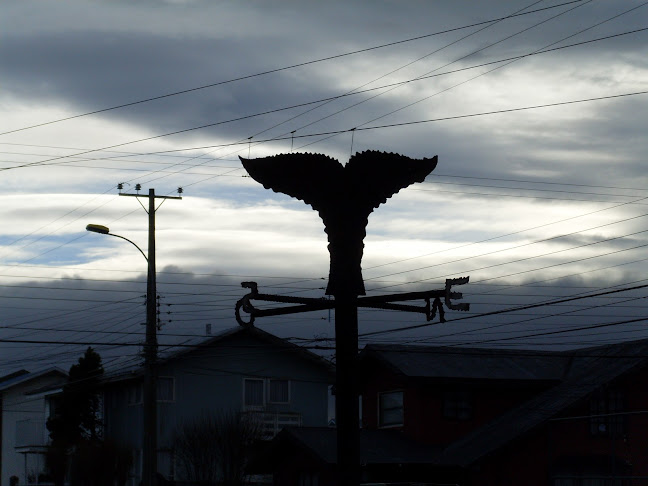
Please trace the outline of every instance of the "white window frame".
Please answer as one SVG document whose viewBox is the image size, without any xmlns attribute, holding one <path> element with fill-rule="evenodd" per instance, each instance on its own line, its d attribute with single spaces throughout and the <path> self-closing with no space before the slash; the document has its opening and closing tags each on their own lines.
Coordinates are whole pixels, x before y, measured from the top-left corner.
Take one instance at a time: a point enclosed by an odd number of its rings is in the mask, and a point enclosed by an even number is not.
<svg viewBox="0 0 648 486">
<path fill-rule="evenodd" d="M 400 427 L 404 426 L 405 419 L 404 394 L 404 390 L 400 389 L 379 392 L 377 396 L 377 420 L 379 428 L 393 428 Z M 402 411 L 401 415 L 401 419 L 399 423 L 391 423 L 387 424 L 383 423 L 383 416 L 381 402 L 381 398 L 386 395 L 394 394 L 399 393 L 401 396 L 402 405 L 400 407 Z"/>
<path fill-rule="evenodd" d="M 242 403 L 244 408 L 248 410 L 257 410 L 271 404 L 274 405 L 286 405 L 290 404 L 292 399 L 291 380 L 286 378 L 272 378 L 268 377 L 264 378 L 256 377 L 243 377 L 242 398 Z M 258 405 L 248 405 L 246 402 L 246 381 L 253 381 L 262 382 L 262 404 Z M 271 400 L 271 395 L 270 384 L 274 381 L 283 381 L 287 383 L 288 391 L 288 401 L 277 401 Z"/>
<path fill-rule="evenodd" d="M 159 464 L 161 463 L 164 456 L 167 455 L 169 470 L 160 472 L 159 473 L 163 475 L 166 480 L 173 481 L 176 479 L 176 451 L 172 448 L 162 448 L 157 451 L 158 456 L 157 459 Z"/>
<path fill-rule="evenodd" d="M 267 396 L 268 398 L 267 403 L 272 404 L 291 404 L 291 382 L 289 379 L 279 378 L 268 378 L 267 381 L 268 392 Z M 272 382 L 286 382 L 287 386 L 288 394 L 287 401 L 280 401 L 272 400 L 271 386 Z"/>
<path fill-rule="evenodd" d="M 248 410 L 254 410 L 259 409 L 264 407 L 266 403 L 266 384 L 265 379 L 256 377 L 247 377 L 243 379 L 242 396 L 242 403 L 244 408 Z M 246 402 L 246 381 L 261 381 L 262 385 L 262 404 L 248 405 Z"/>
</svg>

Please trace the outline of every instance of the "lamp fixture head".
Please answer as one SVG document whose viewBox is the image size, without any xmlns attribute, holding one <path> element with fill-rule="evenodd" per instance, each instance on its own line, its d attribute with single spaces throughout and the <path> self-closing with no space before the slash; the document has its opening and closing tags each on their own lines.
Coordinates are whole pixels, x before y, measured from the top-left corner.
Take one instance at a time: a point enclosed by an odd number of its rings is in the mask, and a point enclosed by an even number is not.
<svg viewBox="0 0 648 486">
<path fill-rule="evenodd" d="M 93 232 L 101 234 L 108 234 L 109 232 L 109 228 L 105 226 L 96 224 L 89 224 L 85 227 L 87 231 Z"/>
</svg>

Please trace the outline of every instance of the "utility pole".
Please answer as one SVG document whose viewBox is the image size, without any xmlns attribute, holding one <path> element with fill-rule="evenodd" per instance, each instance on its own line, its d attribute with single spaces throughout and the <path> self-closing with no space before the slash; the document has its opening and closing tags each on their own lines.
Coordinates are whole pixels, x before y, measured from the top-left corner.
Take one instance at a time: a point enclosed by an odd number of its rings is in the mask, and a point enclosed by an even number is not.
<svg viewBox="0 0 648 486">
<path fill-rule="evenodd" d="M 155 223 L 155 199 L 183 199 L 178 196 L 155 196 L 155 189 L 149 189 L 149 195 L 120 193 L 119 196 L 148 197 L 148 256 L 146 310 L 146 327 L 144 353 L 143 415 L 143 447 L 142 486 L 156 486 L 157 462 L 157 335 L 157 297 L 156 274 Z M 181 188 L 177 192 L 182 193 Z M 136 185 L 138 191 L 140 186 Z"/>
</svg>

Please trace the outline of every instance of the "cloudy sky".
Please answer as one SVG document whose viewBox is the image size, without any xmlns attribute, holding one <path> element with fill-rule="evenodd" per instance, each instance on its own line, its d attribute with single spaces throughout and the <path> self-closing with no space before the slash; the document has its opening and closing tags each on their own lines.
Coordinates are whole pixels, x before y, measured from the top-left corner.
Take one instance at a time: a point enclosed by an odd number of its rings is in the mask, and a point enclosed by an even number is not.
<svg viewBox="0 0 648 486">
<path fill-rule="evenodd" d="M 157 210 L 157 259 L 162 345 L 190 341 L 235 325 L 233 305 L 244 293 L 240 281 L 257 280 L 262 292 L 323 297 L 329 265 L 326 236 L 317 213 L 304 203 L 267 190 L 247 176 L 237 156 L 254 158 L 289 152 L 324 153 L 346 164 L 351 154 L 366 150 L 395 152 L 414 158 L 439 156 L 439 166 L 425 181 L 402 191 L 370 215 L 362 269 L 369 295 L 442 288 L 446 279 L 470 275 L 470 284 L 461 287 L 470 312 L 447 312 L 448 322 L 397 332 L 386 331 L 425 324 L 424 315 L 360 310 L 360 327 L 361 341 L 485 346 L 574 347 L 645 337 L 648 210 L 647 142 L 648 114 L 648 3 L 637 0 L 528 1 L 403 1 L 306 2 L 112 1 L 54 2 L 27 0 L 3 3 L 0 19 L 0 164 L 3 180 L 0 244 L 1 372 L 57 364 L 67 368 L 91 342 L 110 364 L 136 362 L 143 331 L 146 263 L 139 252 L 123 240 L 84 231 L 88 223 L 103 224 L 147 250 L 147 214 L 136 198 L 118 196 L 118 182 L 129 194 L 154 188 L 157 195 L 175 195 L 182 186 L 183 200 L 167 199 Z M 332 345 L 334 315 L 318 312 L 256 321 L 261 328 L 303 344 Z"/>
</svg>

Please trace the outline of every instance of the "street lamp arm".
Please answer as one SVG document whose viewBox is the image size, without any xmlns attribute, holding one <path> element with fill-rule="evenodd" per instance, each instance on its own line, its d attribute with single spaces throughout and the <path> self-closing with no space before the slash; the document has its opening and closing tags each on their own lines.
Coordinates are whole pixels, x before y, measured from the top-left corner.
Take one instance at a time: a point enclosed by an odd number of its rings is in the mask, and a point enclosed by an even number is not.
<svg viewBox="0 0 648 486">
<path fill-rule="evenodd" d="M 148 263 L 148 258 L 144 252 L 139 246 L 129 239 L 120 235 L 115 234 L 111 233 L 105 233 L 108 235 L 123 239 L 124 240 L 130 243 L 134 246 L 136 247 L 146 260 Z"/>
<path fill-rule="evenodd" d="M 143 255 L 147 262 L 149 261 L 148 257 L 138 245 L 129 239 L 120 235 L 110 233 L 109 228 L 105 226 L 96 224 L 88 224 L 86 227 L 86 231 L 113 236 L 124 240 L 130 243 L 137 248 L 142 255 Z"/>
</svg>

